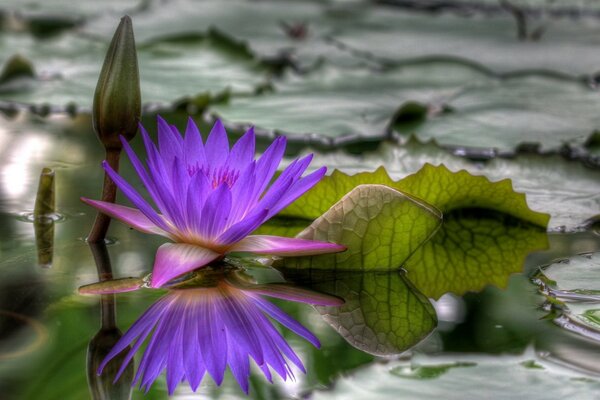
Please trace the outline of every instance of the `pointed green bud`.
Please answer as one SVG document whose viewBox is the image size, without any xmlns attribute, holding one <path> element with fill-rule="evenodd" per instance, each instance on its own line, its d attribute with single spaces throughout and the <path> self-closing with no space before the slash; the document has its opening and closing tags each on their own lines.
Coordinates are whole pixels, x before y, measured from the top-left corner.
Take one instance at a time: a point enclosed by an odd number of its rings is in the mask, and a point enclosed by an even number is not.
<svg viewBox="0 0 600 400">
<path fill-rule="evenodd" d="M 132 140 L 137 130 L 141 112 L 141 99 L 139 73 L 135 43 L 131 19 L 129 16 L 124 16 L 121 21 L 115 33 L 105 58 L 94 96 L 93 111 L 93 127 L 106 149 L 121 149 L 121 143 L 118 136 L 122 135 L 128 140 Z"/>
</svg>

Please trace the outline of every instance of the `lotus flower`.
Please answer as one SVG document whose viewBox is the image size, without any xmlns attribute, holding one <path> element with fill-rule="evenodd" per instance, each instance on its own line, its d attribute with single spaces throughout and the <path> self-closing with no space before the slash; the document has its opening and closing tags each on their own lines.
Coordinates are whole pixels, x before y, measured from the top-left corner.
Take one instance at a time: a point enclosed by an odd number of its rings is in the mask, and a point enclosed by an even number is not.
<svg viewBox="0 0 600 400">
<path fill-rule="evenodd" d="M 207 372 L 219 386 L 222 382 L 227 365 L 245 394 L 249 392 L 250 357 L 254 360 L 267 379 L 272 382 L 271 369 L 285 380 L 294 378 L 290 362 L 305 373 L 303 363 L 267 317 L 277 321 L 315 346 L 320 347 L 318 339 L 308 330 L 276 306 L 264 299 L 263 295 L 312 304 L 335 306 L 344 303 L 339 299 L 307 290 L 280 284 L 254 285 L 241 283 L 238 279 L 222 274 L 215 279 L 212 287 L 172 289 L 155 303 L 137 320 L 117 343 L 100 365 L 99 375 L 109 362 L 131 345 L 115 378 L 116 382 L 143 343 L 150 337 L 133 382 L 147 391 L 164 369 L 169 393 L 173 393 L 179 382 L 188 381 L 192 390 L 196 391 Z"/>
<path fill-rule="evenodd" d="M 142 232 L 161 235 L 173 241 L 160 246 L 156 255 L 151 282 L 151 287 L 160 287 L 170 280 L 221 258 L 229 252 L 244 252 L 282 256 L 289 255 L 310 255 L 344 251 L 344 247 L 337 244 L 265 235 L 249 235 L 257 228 L 316 184 L 326 172 L 325 166 L 302 178 L 312 158 L 312 154 L 294 161 L 271 183 L 283 156 L 286 144 L 286 137 L 277 137 L 258 160 L 254 160 L 255 136 L 252 127 L 229 149 L 227 134 L 220 121 L 216 122 L 204 144 L 195 123 L 190 118 L 184 137 L 172 126 L 158 117 L 158 149 L 142 126 L 141 131 L 147 155 L 146 167 L 140 160 L 125 139 L 120 138 L 134 168 L 157 208 L 158 212 L 126 181 L 104 161 L 103 166 L 109 176 L 136 208 L 83 198 L 84 202 Z"/>
</svg>

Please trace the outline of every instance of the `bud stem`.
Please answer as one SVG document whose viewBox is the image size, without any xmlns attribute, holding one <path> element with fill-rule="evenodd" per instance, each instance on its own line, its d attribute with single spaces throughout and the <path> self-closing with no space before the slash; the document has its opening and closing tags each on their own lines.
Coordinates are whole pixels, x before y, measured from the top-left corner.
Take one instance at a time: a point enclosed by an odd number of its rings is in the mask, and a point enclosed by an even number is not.
<svg viewBox="0 0 600 400">
<path fill-rule="evenodd" d="M 88 243 L 94 243 L 103 242 L 106 236 L 111 219 L 109 216 L 102 213 L 98 213 L 91 231 L 87 239 Z M 105 172 L 104 179 L 102 197 L 102 201 L 114 203 L 116 199 L 117 188 L 115 184 Z M 110 148 L 106 148 L 106 160 L 113 169 L 118 172 L 119 165 L 120 149 Z"/>
<path fill-rule="evenodd" d="M 105 243 L 101 242 L 102 243 L 88 243 L 92 252 L 96 266 L 99 280 L 104 281 L 111 280 L 113 277 L 110 257 Z M 101 296 L 100 302 L 101 308 L 101 315 L 102 329 L 109 330 L 116 329 L 116 321 L 115 298 L 114 294 L 106 294 Z"/>
</svg>

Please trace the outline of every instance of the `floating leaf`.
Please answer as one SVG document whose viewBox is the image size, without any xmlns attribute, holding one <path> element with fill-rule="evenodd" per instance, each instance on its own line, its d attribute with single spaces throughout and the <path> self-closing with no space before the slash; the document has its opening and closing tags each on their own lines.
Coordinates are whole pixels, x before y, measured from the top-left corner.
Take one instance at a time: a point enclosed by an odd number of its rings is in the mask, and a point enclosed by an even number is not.
<svg viewBox="0 0 600 400">
<path fill-rule="evenodd" d="M 421 143 L 415 140 L 411 140 L 402 145 L 384 142 L 375 151 L 361 152 L 360 157 L 341 151 L 315 154 L 314 164 L 334 166 L 351 177 L 338 176 L 340 182 L 332 186 L 332 193 L 320 193 L 327 202 L 335 202 L 335 190 L 343 191 L 360 183 L 369 183 L 367 178 L 374 173 L 363 171 L 372 171 L 384 164 L 386 170 L 395 181 L 417 172 L 427 163 L 442 165 L 453 171 L 464 169 L 472 174 L 485 176 L 492 181 L 500 180 L 510 177 L 515 191 L 526 193 L 528 205 L 535 211 L 543 211 L 551 214 L 550 231 L 575 231 L 587 228 L 586 220 L 596 214 L 600 214 L 600 194 L 597 189 L 600 178 L 600 170 L 589 168 L 579 162 L 571 162 L 558 155 L 523 154 L 516 157 L 506 158 L 497 157 L 483 162 L 474 162 L 441 151 L 435 143 Z M 303 203 L 306 199 L 300 198 L 298 204 L 304 204 L 310 213 L 318 212 L 314 206 Z M 488 158 L 495 153 L 482 152 L 471 154 L 475 157 Z M 370 182 L 392 185 L 391 180 L 386 177 L 380 181 Z M 353 178 L 360 182 L 353 183 Z"/>
<path fill-rule="evenodd" d="M 416 251 L 402 267 L 407 270 L 407 277 L 424 295 L 436 299 L 449 292 L 461 295 L 469 291 L 478 291 L 489 285 L 505 288 L 511 274 L 522 272 L 526 257 L 532 252 L 547 248 L 548 241 L 546 232 L 538 227 L 498 213 L 483 213 L 473 210 L 469 212 L 455 212 L 444 215 L 444 223 L 435 236 Z"/>
<path fill-rule="evenodd" d="M 550 315 L 555 323 L 568 331 L 573 332 L 600 343 L 600 253 L 595 253 L 579 255 L 557 261 L 542 268 L 535 281 L 540 285 L 541 292 L 546 294 L 553 311 Z"/>
<path fill-rule="evenodd" d="M 546 367 L 549 363 L 533 354 L 526 354 L 516 356 L 491 357 L 478 355 L 472 356 L 459 355 L 439 356 L 420 356 L 407 361 L 396 361 L 389 363 L 374 363 L 367 367 L 356 371 L 350 376 L 341 377 L 331 389 L 324 391 L 317 391 L 310 397 L 316 400 L 327 399 L 359 399 L 370 398 L 373 393 L 377 393 L 377 398 L 383 400 L 403 398 L 464 400 L 484 397 L 491 399 L 527 398 L 533 400 L 561 400 L 569 398 L 592 399 L 600 388 L 600 382 L 591 378 L 584 372 L 560 369 L 552 365 L 543 369 L 527 367 L 524 362 L 533 362 Z"/>
<path fill-rule="evenodd" d="M 406 66 L 401 68 L 389 68 L 384 71 L 374 72 L 368 68 L 344 69 L 326 64 L 308 74 L 298 75 L 290 71 L 274 82 L 274 91 L 257 96 L 233 98 L 229 103 L 216 105 L 210 109 L 224 119 L 240 123 L 251 123 L 261 128 L 285 133 L 289 137 L 312 134 L 333 138 L 359 137 L 372 139 L 386 137 L 393 121 L 406 124 L 421 121 L 428 115 L 430 103 L 433 111 L 441 104 L 461 91 L 464 86 L 486 79 L 480 72 L 467 67 L 444 62 Z"/>
<path fill-rule="evenodd" d="M 472 175 L 466 171 L 452 172 L 443 165 L 437 166 L 426 164 L 420 171 L 397 182 L 392 180 L 384 168 L 380 167 L 376 171 L 360 173 L 350 176 L 338 171 L 327 177 L 307 193 L 283 211 L 280 215 L 302 218 L 315 218 L 327 209 L 347 192 L 358 185 L 363 184 L 381 184 L 386 185 L 421 199 L 433 205 L 445 213 L 458 209 L 469 208 L 480 208 L 500 212 L 545 228 L 549 219 L 549 215 L 530 210 L 525 199 L 525 195 L 514 191 L 510 180 L 506 179 L 496 182 L 491 182 L 485 177 Z"/>
<path fill-rule="evenodd" d="M 438 114 L 429 118 L 427 122 L 407 129 L 399 128 L 399 132 L 416 135 L 421 140 L 434 140 L 444 146 L 497 149 L 510 152 L 525 144 L 533 146 L 536 151 L 544 152 L 560 149 L 566 142 L 579 140 L 600 128 L 600 123 L 594 111 L 600 107 L 600 99 L 596 90 L 583 83 L 540 76 L 525 76 L 497 82 L 490 82 L 467 88 L 446 103 L 453 112 Z"/>
<path fill-rule="evenodd" d="M 441 213 L 427 204 L 413 199 L 395 190 L 383 185 L 361 185 L 351 191 L 296 237 L 300 238 L 338 243 L 346 246 L 347 250 L 342 253 L 313 256 L 286 258 L 283 263 L 285 269 L 317 269 L 363 271 L 384 270 L 397 270 L 411 254 L 438 229 L 441 222 Z"/>
<path fill-rule="evenodd" d="M 353 346 L 368 353 L 381 356 L 398 354 L 415 345 L 427 336 L 438 325 L 435 311 L 427 298 L 414 289 L 413 285 L 406 279 L 400 271 L 366 273 L 345 271 L 285 270 L 284 274 L 286 279 L 303 286 L 339 297 L 345 300 L 345 305 L 334 307 L 316 306 L 317 311 L 322 315 L 324 320 L 343 336 Z"/>
</svg>

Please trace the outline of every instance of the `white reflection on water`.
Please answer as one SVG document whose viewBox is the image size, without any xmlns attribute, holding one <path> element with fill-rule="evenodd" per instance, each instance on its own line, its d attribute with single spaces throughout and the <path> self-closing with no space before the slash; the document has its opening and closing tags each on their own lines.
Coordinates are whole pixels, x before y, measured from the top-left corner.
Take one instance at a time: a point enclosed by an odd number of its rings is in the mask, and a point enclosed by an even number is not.
<svg viewBox="0 0 600 400">
<path fill-rule="evenodd" d="M 21 198 L 27 193 L 34 194 L 35 190 L 33 183 L 33 166 L 38 160 L 43 159 L 44 154 L 50 149 L 51 143 L 49 138 L 36 134 L 31 134 L 26 136 L 14 137 L 9 146 L 3 145 L 7 152 L 2 155 L 3 161 L 0 175 L 4 192 L 8 198 Z M 9 133 L 5 127 L 0 126 L 0 142 L 5 143 L 10 140 Z"/>
</svg>

